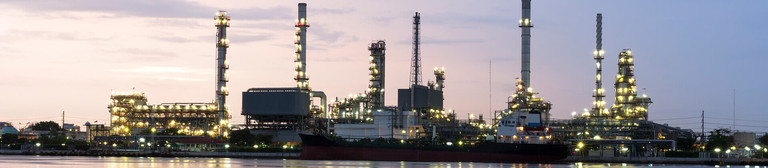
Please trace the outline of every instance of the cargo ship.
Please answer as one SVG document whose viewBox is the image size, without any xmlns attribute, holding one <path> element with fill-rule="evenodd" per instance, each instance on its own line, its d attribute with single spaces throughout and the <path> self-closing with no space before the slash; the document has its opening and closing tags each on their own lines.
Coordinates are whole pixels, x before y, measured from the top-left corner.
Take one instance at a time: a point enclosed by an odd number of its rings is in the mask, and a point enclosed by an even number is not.
<svg viewBox="0 0 768 168">
<path fill-rule="evenodd" d="M 442 145 L 429 145 L 404 143 L 400 144 L 378 143 L 373 142 L 369 143 L 358 143 L 342 141 L 335 141 L 323 135 L 311 134 L 300 134 L 303 146 L 303 151 L 299 159 L 312 160 L 357 160 L 380 161 L 407 161 L 430 162 L 551 162 L 561 160 L 568 156 L 568 152 L 569 146 L 562 144 L 534 144 L 512 143 L 484 142 L 479 142 L 471 145 L 467 144 L 463 145 L 453 144 L 452 146 Z"/>
</svg>

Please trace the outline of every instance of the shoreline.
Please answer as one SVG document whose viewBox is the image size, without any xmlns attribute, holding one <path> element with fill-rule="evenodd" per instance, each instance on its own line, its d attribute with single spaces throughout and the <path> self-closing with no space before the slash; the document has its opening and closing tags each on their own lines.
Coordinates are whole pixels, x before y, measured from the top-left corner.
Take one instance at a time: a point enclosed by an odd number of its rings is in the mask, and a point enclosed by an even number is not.
<svg viewBox="0 0 768 168">
<path fill-rule="evenodd" d="M 14 150 L 0 150 L 0 155 L 32 155 L 55 156 L 116 156 L 139 157 L 204 157 L 227 158 L 257 158 L 280 159 L 298 159 L 301 153 L 283 152 L 171 152 L 167 153 L 149 152 L 142 152 L 144 151 L 137 152 L 115 151 L 36 151 Z"/>
<path fill-rule="evenodd" d="M 768 165 L 768 159 L 742 158 L 688 158 L 666 157 L 596 157 L 580 156 L 576 157 L 574 156 L 570 156 L 564 160 L 570 162 L 597 163 L 622 163 L 645 164 L 685 164 L 708 165 L 759 165 L 764 166 Z"/>
<path fill-rule="evenodd" d="M 136 152 L 114 151 L 36 151 L 14 150 L 0 150 L 0 155 L 31 155 L 54 156 L 92 156 L 96 157 L 103 156 L 147 157 L 200 157 L 223 158 L 251 158 L 274 159 L 298 159 L 301 153 L 277 152 L 270 153 L 266 152 L 172 152 L 168 153 Z M 679 164 L 702 165 L 753 165 L 768 166 L 768 159 L 740 158 L 684 158 L 662 157 L 590 157 L 582 156 L 578 157 L 570 156 L 562 161 L 551 162 L 552 164 L 583 163 L 613 163 L 620 164 L 624 163 L 637 164 Z"/>
</svg>

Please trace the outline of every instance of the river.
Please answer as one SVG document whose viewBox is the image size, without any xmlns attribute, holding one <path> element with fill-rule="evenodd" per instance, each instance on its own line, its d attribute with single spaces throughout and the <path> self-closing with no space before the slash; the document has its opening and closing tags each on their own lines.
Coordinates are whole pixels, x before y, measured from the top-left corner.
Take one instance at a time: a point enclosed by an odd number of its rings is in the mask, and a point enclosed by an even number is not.
<svg viewBox="0 0 768 168">
<path fill-rule="evenodd" d="M 244 167 L 420 167 L 475 168 L 491 168 L 508 167 L 512 168 L 525 167 L 568 168 L 590 168 L 613 167 L 673 167 L 677 168 L 698 167 L 731 167 L 729 166 L 687 165 L 661 164 L 633 164 L 611 163 L 580 163 L 558 164 L 536 164 L 514 163 L 479 163 L 457 162 L 401 162 L 379 161 L 320 161 L 308 160 L 276 159 L 219 158 L 205 158 L 183 157 L 179 158 L 163 157 L 100 157 L 78 156 L 45 156 L 23 155 L 0 155 L 0 168 L 21 168 L 44 167 L 89 168 L 128 168 L 143 167 L 176 168 L 219 167 L 231 167 L 235 168 Z M 733 167 L 746 167 L 742 165 Z M 768 166 L 763 166 L 763 168 L 768 168 Z"/>
</svg>

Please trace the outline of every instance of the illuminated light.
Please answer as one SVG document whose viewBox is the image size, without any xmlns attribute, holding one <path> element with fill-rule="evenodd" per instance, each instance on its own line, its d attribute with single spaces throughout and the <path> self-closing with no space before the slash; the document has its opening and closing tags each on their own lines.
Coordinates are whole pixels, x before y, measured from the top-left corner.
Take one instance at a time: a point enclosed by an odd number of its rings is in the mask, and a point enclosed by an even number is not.
<svg viewBox="0 0 768 168">
<path fill-rule="evenodd" d="M 594 55 L 598 55 L 598 51 L 596 49 L 593 53 Z"/>
<path fill-rule="evenodd" d="M 584 146 L 583 142 L 580 142 L 577 144 L 578 148 L 583 148 Z"/>
<path fill-rule="evenodd" d="M 458 145 L 460 146 L 463 145 L 463 141 L 458 141 Z"/>
<path fill-rule="evenodd" d="M 452 146 L 454 144 L 452 142 L 448 142 L 446 143 L 448 146 Z"/>
<path fill-rule="evenodd" d="M 714 151 L 718 153 L 722 151 L 721 150 L 720 148 L 715 148 Z"/>
</svg>

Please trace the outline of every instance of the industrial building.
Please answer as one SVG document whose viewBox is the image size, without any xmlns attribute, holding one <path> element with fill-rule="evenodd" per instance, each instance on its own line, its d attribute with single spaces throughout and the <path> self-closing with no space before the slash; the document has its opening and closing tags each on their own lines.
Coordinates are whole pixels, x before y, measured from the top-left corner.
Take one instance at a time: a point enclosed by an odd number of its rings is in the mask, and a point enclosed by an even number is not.
<svg viewBox="0 0 768 168">
<path fill-rule="evenodd" d="M 630 49 L 624 49 L 618 56 L 618 71 L 614 82 L 615 92 L 614 103 L 610 109 L 605 108 L 605 90 L 602 86 L 602 62 L 605 52 L 602 48 L 602 14 L 598 13 L 596 17 L 596 46 L 593 58 L 596 62 L 596 80 L 593 92 L 594 101 L 591 110 L 586 110 L 581 114 L 573 113 L 573 120 L 555 120 L 550 123 L 555 139 L 572 143 L 577 146 L 575 150 L 577 156 L 598 156 L 602 157 L 631 156 L 661 156 L 662 152 L 676 149 L 675 139 L 679 137 L 690 138 L 694 135 L 692 130 L 685 130 L 648 121 L 648 108 L 652 101 L 644 94 L 638 98 L 636 81 L 634 74 L 634 58 Z"/>
<path fill-rule="evenodd" d="M 385 107 L 385 79 L 386 75 L 385 70 L 386 42 L 379 40 L 369 45 L 368 50 L 370 51 L 369 84 L 368 88 L 364 94 L 352 95 L 348 98 L 331 102 L 329 114 L 338 123 L 344 123 L 373 122 L 373 111 L 392 108 Z"/>
<path fill-rule="evenodd" d="M 179 133 L 190 135 L 194 135 L 217 136 L 220 129 L 228 129 L 228 125 L 221 125 L 218 114 L 218 109 L 216 103 L 165 103 L 157 105 L 147 104 L 147 100 L 145 93 L 133 92 L 114 92 L 111 96 L 111 102 L 109 106 L 111 117 L 110 121 L 113 135 L 128 136 L 139 134 L 142 131 L 147 130 L 154 131 L 163 130 L 169 128 L 175 128 L 179 129 Z"/>
<path fill-rule="evenodd" d="M 307 29 L 310 25 L 307 19 L 307 3 L 298 3 L 298 16 L 296 25 L 295 42 L 296 48 L 294 61 L 296 64 L 294 80 L 296 81 L 296 87 L 272 88 L 252 88 L 242 93 L 243 97 L 242 102 L 243 106 L 241 114 L 245 116 L 245 128 L 250 130 L 254 134 L 262 134 L 273 135 L 274 141 L 281 142 L 300 142 L 298 135 L 299 132 L 314 132 L 326 130 L 327 121 L 322 119 L 328 117 L 325 92 L 314 90 L 309 86 L 309 80 L 306 69 L 307 47 L 306 34 L 307 36 Z M 314 105 L 313 98 L 320 98 L 320 105 Z"/>
<path fill-rule="evenodd" d="M 145 93 L 134 91 L 112 91 L 108 106 L 110 117 L 110 126 L 86 123 L 87 135 L 87 140 L 101 143 L 105 141 L 123 141 L 123 144 L 128 144 L 139 147 L 138 137 L 173 128 L 178 130 L 177 134 L 192 136 L 227 137 L 231 128 L 229 111 L 226 101 L 228 90 L 226 86 L 228 79 L 227 71 L 229 67 L 226 57 L 229 41 L 226 36 L 226 31 L 230 24 L 230 17 L 226 11 L 219 11 L 214 18 L 217 30 L 216 39 L 216 77 L 215 102 L 205 103 L 189 103 L 185 102 L 173 103 L 149 104 Z"/>
</svg>

